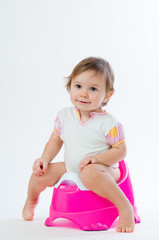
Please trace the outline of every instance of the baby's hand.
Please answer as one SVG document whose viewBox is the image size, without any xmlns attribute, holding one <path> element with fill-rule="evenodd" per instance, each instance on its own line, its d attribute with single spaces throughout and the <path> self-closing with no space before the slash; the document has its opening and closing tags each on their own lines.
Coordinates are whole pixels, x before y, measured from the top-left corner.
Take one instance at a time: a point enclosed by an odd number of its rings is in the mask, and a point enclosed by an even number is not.
<svg viewBox="0 0 159 240">
<path fill-rule="evenodd" d="M 94 155 L 86 157 L 82 160 L 81 159 L 80 166 L 80 167 L 81 172 L 84 168 L 86 166 L 90 164 L 95 164 L 99 162 L 96 156 L 97 155 Z"/>
<path fill-rule="evenodd" d="M 36 160 L 35 161 L 32 168 L 33 171 L 36 176 L 42 176 L 47 169 L 48 165 L 48 164 L 42 156 L 41 158 L 40 158 Z"/>
</svg>

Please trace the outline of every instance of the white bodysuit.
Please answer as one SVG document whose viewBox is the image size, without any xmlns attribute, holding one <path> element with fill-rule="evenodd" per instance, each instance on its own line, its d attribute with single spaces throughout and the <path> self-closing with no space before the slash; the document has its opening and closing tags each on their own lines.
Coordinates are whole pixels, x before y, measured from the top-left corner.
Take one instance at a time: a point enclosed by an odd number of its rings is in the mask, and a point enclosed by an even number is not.
<svg viewBox="0 0 159 240">
<path fill-rule="evenodd" d="M 85 157 L 108 151 L 112 147 L 122 143 L 125 139 L 122 125 L 111 115 L 104 111 L 100 113 L 91 112 L 90 118 L 86 123 L 82 123 L 80 116 L 80 111 L 74 107 L 64 109 L 59 112 L 55 121 L 54 133 L 61 138 L 64 143 L 64 160 L 66 167 L 67 171 L 72 171 L 80 174 L 80 169 L 79 165 L 81 160 Z M 113 167 L 118 167 L 118 163 L 111 166 Z"/>
</svg>

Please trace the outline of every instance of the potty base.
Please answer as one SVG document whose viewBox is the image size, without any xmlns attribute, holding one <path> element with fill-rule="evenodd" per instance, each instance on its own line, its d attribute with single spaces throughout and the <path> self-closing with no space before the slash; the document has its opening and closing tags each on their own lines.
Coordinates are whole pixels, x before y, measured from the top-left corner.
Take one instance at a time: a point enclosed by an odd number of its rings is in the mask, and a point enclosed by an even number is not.
<svg viewBox="0 0 159 240">
<path fill-rule="evenodd" d="M 117 208 L 115 206 L 113 207 L 97 210 L 90 211 L 71 213 L 66 213 L 58 211 L 53 210 L 51 211 L 51 215 L 46 219 L 45 224 L 45 225 L 50 227 L 54 227 L 54 220 L 61 218 L 67 219 L 75 223 L 81 230 L 88 231 L 95 231 L 108 230 L 119 215 L 118 212 Z M 133 206 L 135 221 L 135 223 L 140 223 L 140 219 L 138 215 L 137 214 L 137 210 L 135 206 Z"/>
<path fill-rule="evenodd" d="M 89 190 L 82 190 L 74 183 L 68 181 L 64 181 L 56 188 L 55 186 L 51 203 L 49 216 L 46 220 L 44 225 L 52 227 L 54 226 L 53 221 L 59 218 L 64 218 L 70 220 L 79 226 L 81 230 L 89 231 L 93 231 L 105 230 L 109 229 L 115 220 L 119 215 L 116 207 L 113 203 Z M 126 166 L 124 160 L 119 163 L 119 167 L 121 172 L 121 177 L 118 185 L 124 193 L 129 200 L 132 205 L 134 213 L 134 218 L 135 223 L 140 223 L 140 218 L 137 213 L 137 209 L 134 202 L 134 198 L 132 186 L 127 166 Z"/>
</svg>

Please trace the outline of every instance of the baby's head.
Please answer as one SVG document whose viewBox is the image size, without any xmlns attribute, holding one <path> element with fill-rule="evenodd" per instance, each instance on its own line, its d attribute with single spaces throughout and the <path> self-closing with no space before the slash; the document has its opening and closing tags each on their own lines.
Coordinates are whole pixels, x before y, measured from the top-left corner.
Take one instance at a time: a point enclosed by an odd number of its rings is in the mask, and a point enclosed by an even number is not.
<svg viewBox="0 0 159 240">
<path fill-rule="evenodd" d="M 88 71 L 94 71 L 96 75 L 100 74 L 103 78 L 104 77 L 106 85 L 105 83 L 106 90 L 105 88 L 106 93 L 107 93 L 111 92 L 111 96 L 113 94 L 114 90 L 114 74 L 112 69 L 109 63 L 105 60 L 101 58 L 94 57 L 90 57 L 83 60 L 76 65 L 71 74 L 68 78 L 67 76 L 67 82 L 66 87 L 69 92 L 70 92 L 72 81 L 78 76 L 82 73 Z M 106 105 L 108 101 L 107 102 L 102 104 L 102 106 Z"/>
</svg>

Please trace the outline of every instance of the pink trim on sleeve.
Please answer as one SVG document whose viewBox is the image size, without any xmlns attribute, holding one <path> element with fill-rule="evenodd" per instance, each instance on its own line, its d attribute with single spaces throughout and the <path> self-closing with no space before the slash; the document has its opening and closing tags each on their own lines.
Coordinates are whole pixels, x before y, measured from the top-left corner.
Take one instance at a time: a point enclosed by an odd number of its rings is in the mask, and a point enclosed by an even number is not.
<svg viewBox="0 0 159 240">
<path fill-rule="evenodd" d="M 123 127 L 121 123 L 117 123 L 117 125 L 110 130 L 106 137 L 108 141 L 108 143 L 111 144 L 109 145 L 113 147 L 118 145 L 124 142 L 125 141 L 125 137 Z"/>
<path fill-rule="evenodd" d="M 62 127 L 59 117 L 57 116 L 54 123 L 54 132 L 59 138 L 61 133 Z"/>
</svg>

